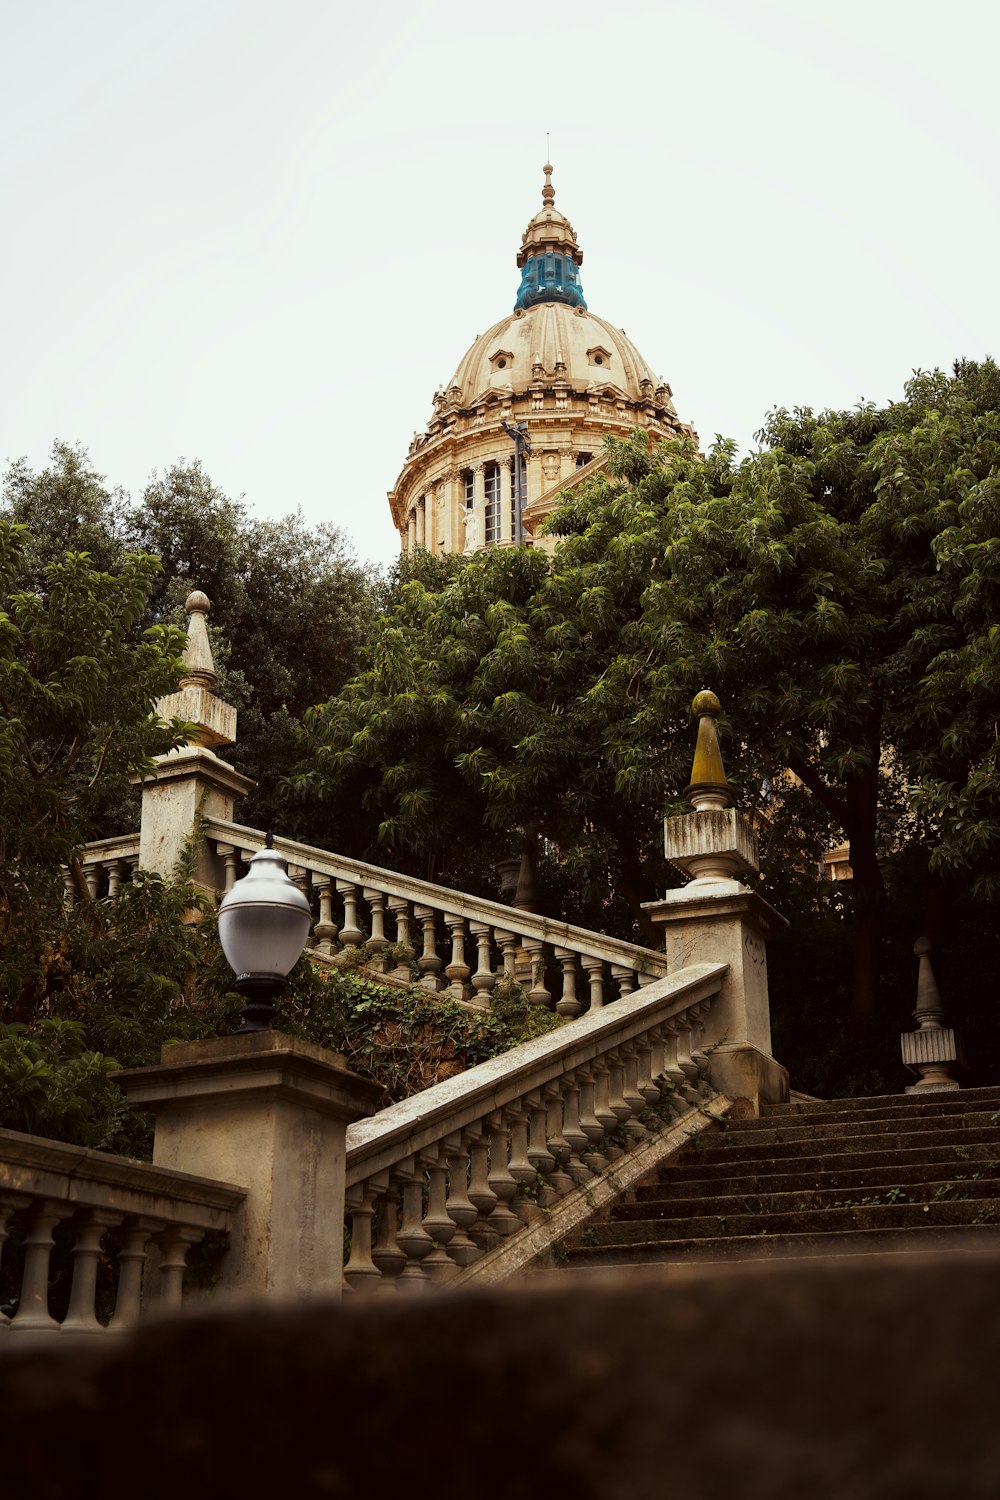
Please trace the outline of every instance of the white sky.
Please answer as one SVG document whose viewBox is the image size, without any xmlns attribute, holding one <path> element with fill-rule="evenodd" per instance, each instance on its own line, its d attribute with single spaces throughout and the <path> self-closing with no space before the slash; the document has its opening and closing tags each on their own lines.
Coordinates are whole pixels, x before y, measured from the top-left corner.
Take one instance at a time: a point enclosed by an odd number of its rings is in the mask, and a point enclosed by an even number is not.
<svg viewBox="0 0 1000 1500">
<path fill-rule="evenodd" d="M 607 0 L 497 7 L 450 0 L 343 4 L 293 0 L 0 0 L 0 459 L 44 464 L 54 438 L 83 442 L 99 470 L 137 496 L 153 470 L 198 456 L 218 486 L 270 517 L 295 509 L 343 527 L 360 555 L 388 562 L 398 549 L 385 500 L 411 440 L 471 339 L 511 309 L 519 280 L 513 256 L 539 200 L 548 130 L 558 205 L 572 220 L 584 251 L 583 286 L 591 310 L 625 329 L 707 443 L 719 431 L 747 446 L 772 405 L 845 406 L 898 394 L 910 371 L 1000 351 L 998 42 L 1000 11 L 994 0 L 823 0 L 634 0 L 614 12 Z"/>
</svg>

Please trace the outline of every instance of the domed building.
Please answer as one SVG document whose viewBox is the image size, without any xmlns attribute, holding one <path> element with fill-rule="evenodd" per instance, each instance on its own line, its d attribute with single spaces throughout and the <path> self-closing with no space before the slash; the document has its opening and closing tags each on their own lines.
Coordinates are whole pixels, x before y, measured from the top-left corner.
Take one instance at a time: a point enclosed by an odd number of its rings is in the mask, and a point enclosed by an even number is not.
<svg viewBox="0 0 1000 1500">
<path fill-rule="evenodd" d="M 474 341 L 446 387 L 435 394 L 433 415 L 425 432 L 416 434 L 389 501 L 404 550 L 422 547 L 432 552 L 470 553 L 483 547 L 532 539 L 542 518 L 555 507 L 560 490 L 601 466 L 602 439 L 642 426 L 661 439 L 697 434 L 677 417 L 670 386 L 656 376 L 624 332 L 588 310 L 580 277 L 583 256 L 571 223 L 555 206 L 551 166 L 546 164 L 541 210 L 529 221 L 516 259 L 522 278 L 512 312 Z"/>
</svg>

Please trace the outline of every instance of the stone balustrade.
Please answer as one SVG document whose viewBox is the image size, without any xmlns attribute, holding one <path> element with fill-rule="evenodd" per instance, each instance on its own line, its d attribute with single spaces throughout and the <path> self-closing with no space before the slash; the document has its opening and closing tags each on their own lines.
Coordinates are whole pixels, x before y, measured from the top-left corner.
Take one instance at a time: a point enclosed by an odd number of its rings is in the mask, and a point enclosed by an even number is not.
<svg viewBox="0 0 1000 1500">
<path fill-rule="evenodd" d="M 139 866 L 140 848 L 140 834 L 132 833 L 92 842 L 85 847 L 81 854 L 82 869 L 91 898 L 96 899 L 115 895 L 123 883 L 131 879 L 132 873 Z M 65 875 L 67 905 L 73 905 L 76 898 L 71 874 L 67 871 Z"/>
<path fill-rule="evenodd" d="M 244 1194 L 244 1189 L 128 1159 L 0 1129 L 0 1269 L 6 1294 L 14 1287 L 12 1316 L 0 1311 L 0 1346 L 19 1335 L 96 1335 L 128 1329 L 144 1310 L 171 1311 L 181 1306 L 183 1274 L 189 1250 L 212 1231 L 227 1231 Z M 56 1318 L 50 1307 L 50 1285 L 57 1260 L 70 1281 L 64 1316 Z M 71 1270 L 64 1270 L 67 1245 Z"/>
<path fill-rule="evenodd" d="M 680 1114 L 705 1123 L 696 1111 L 714 1093 L 703 1077 L 707 1059 L 700 1048 L 703 1025 L 726 977 L 726 965 L 699 964 L 649 984 L 643 990 L 386 1109 L 347 1129 L 346 1204 L 351 1251 L 343 1274 L 352 1294 L 392 1287 L 405 1292 L 469 1276 L 475 1263 L 490 1260 L 490 1280 L 502 1280 L 505 1254 L 521 1269 L 515 1247 L 544 1210 L 558 1220 L 559 1205 L 576 1199 L 585 1218 L 596 1186 L 607 1178 L 619 1179 L 634 1158 L 646 1173 L 657 1165 L 654 1147 Z"/>
<path fill-rule="evenodd" d="M 283 838 L 275 838 L 274 846 L 288 862 L 289 873 L 313 904 L 315 917 L 309 948 L 322 959 L 364 945 L 368 960 L 390 978 L 487 1010 L 492 989 L 503 975 L 518 978 L 532 1003 L 554 1008 L 569 1020 L 626 996 L 668 974 L 666 955 L 656 951 Z M 244 866 L 264 844 L 264 833 L 215 818 L 204 819 L 205 835 L 217 858 L 218 889 L 224 894 L 244 872 Z"/>
</svg>

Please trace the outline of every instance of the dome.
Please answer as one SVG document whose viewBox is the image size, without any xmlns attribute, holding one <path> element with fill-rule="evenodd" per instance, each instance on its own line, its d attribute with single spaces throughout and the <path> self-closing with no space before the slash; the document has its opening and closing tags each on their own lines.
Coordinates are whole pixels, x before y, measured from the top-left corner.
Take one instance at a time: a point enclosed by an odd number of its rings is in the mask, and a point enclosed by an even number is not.
<svg viewBox="0 0 1000 1500">
<path fill-rule="evenodd" d="M 678 418 L 669 386 L 658 378 L 622 330 L 588 310 L 579 273 L 583 258 L 572 224 L 556 207 L 551 165 L 546 164 L 541 208 L 529 222 L 516 257 L 521 276 L 513 310 L 471 343 L 448 384 L 434 394 L 432 414 L 425 430 L 414 434 L 402 469 L 388 500 L 405 549 L 468 554 L 485 547 L 528 544 L 552 547 L 553 539 L 540 534 L 539 525 L 567 490 L 602 466 L 604 439 L 642 427 L 654 440 L 695 439 L 694 429 Z"/>
<path fill-rule="evenodd" d="M 513 395 L 557 381 L 580 393 L 615 392 L 633 403 L 647 400 L 662 385 L 625 333 L 583 307 L 573 308 L 563 302 L 544 301 L 524 310 L 518 309 L 477 338 L 461 360 L 445 391 L 449 401 L 468 409 L 493 396 Z"/>
</svg>

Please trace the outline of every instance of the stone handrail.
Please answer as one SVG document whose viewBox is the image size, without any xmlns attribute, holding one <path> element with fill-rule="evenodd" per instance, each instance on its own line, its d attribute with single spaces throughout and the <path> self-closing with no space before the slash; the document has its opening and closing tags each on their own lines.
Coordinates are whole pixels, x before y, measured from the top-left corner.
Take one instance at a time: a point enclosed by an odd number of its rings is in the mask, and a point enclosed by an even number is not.
<svg viewBox="0 0 1000 1500">
<path fill-rule="evenodd" d="M 139 863 L 140 836 L 137 832 L 94 841 L 87 844 L 81 852 L 80 860 L 87 885 L 92 899 L 107 896 L 114 896 L 122 884 L 129 879 Z M 75 900 L 72 876 L 67 870 L 65 875 L 67 904 L 72 905 Z"/>
<path fill-rule="evenodd" d="M 450 1280 L 488 1254 L 494 1264 L 539 1213 L 621 1171 L 621 1163 L 638 1154 L 649 1164 L 651 1142 L 683 1113 L 697 1109 L 712 1092 L 702 1077 L 707 1058 L 699 1049 L 703 1023 L 727 973 L 727 965 L 700 964 L 653 982 L 639 993 L 475 1067 L 348 1128 L 346 1178 L 351 1250 L 344 1277 L 352 1293 L 374 1289 L 398 1278 L 401 1289 Z"/>
<path fill-rule="evenodd" d="M 24 1255 L 17 1306 L 12 1318 L 0 1313 L 0 1341 L 4 1334 L 97 1334 L 124 1330 L 136 1321 L 144 1306 L 162 1311 L 175 1310 L 181 1303 L 183 1274 L 188 1250 L 211 1232 L 227 1231 L 245 1192 L 241 1188 L 114 1155 L 0 1129 L 0 1254 L 13 1226 L 15 1233 L 6 1253 L 11 1254 L 15 1240 L 23 1239 Z M 67 1313 L 60 1323 L 49 1311 L 50 1267 L 56 1226 L 62 1223 L 72 1243 L 72 1276 Z M 111 1232 L 117 1240 L 117 1281 L 113 1314 L 106 1327 L 99 1321 L 95 1304 L 99 1260 L 107 1254 L 101 1240 Z M 156 1262 L 155 1284 L 150 1271 Z"/>
<path fill-rule="evenodd" d="M 559 988 L 555 1008 L 568 1019 L 601 1007 L 610 999 L 622 998 L 668 973 L 666 955 L 647 948 L 283 838 L 275 838 L 274 846 L 288 862 L 289 873 L 308 896 L 315 891 L 316 918 L 310 943 L 313 951 L 323 957 L 364 944 L 368 955 L 390 977 L 487 1009 L 491 990 L 503 975 L 519 979 L 533 1004 L 552 1005 L 551 981 Z M 219 890 L 228 891 L 241 873 L 240 866 L 264 845 L 265 833 L 216 818 L 206 818 L 203 829 L 219 860 Z M 394 937 L 386 934 L 387 917 L 393 924 Z"/>
</svg>

